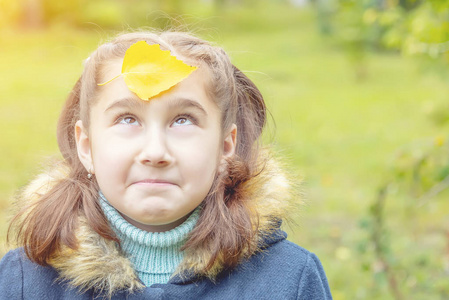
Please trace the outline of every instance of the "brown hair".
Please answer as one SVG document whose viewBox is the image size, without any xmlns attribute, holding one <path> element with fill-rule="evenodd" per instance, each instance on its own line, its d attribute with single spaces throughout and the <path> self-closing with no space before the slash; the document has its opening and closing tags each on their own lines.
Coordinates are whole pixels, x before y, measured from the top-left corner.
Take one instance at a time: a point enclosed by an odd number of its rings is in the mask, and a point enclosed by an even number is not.
<svg viewBox="0 0 449 300">
<path fill-rule="evenodd" d="M 185 33 L 173 32 L 156 33 L 138 32 L 121 35 L 110 42 L 102 45 L 86 60 L 84 72 L 72 90 L 61 113 L 57 129 L 58 144 L 69 172 L 64 178 L 56 182 L 52 188 L 41 195 L 14 218 L 12 224 L 17 223 L 17 241 L 23 245 L 29 258 L 39 264 L 47 265 L 52 257 L 65 245 L 76 250 L 77 244 L 75 233 L 80 215 L 85 217 L 90 227 L 104 238 L 119 242 L 110 227 L 98 203 L 98 186 L 95 180 L 88 180 L 86 171 L 78 158 L 74 132 L 74 128 L 76 120 L 82 120 L 85 127 L 89 128 L 89 109 L 95 102 L 102 69 L 110 60 L 123 57 L 129 46 L 138 41 L 143 40 L 150 44 L 159 44 L 163 50 L 168 50 L 188 63 L 207 67 L 211 73 L 208 91 L 222 112 L 222 130 L 228 129 L 233 123 L 237 125 L 238 130 L 235 156 L 229 160 L 227 170 L 217 175 L 210 192 L 203 202 L 201 214 L 197 224 L 183 248 L 185 250 L 206 249 L 211 255 L 201 272 L 207 274 L 218 259 L 223 268 L 234 268 L 253 245 L 254 237 L 258 230 L 255 212 L 249 209 L 240 188 L 259 172 L 258 160 L 259 154 L 258 140 L 266 121 L 266 107 L 261 94 L 252 81 L 231 63 L 224 50 L 209 43 Z"/>
</svg>

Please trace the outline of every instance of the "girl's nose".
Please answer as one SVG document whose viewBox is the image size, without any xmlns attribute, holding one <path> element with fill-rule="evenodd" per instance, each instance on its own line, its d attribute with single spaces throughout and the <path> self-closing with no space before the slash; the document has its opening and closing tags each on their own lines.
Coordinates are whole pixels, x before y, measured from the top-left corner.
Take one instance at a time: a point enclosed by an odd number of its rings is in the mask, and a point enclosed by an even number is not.
<svg viewBox="0 0 449 300">
<path fill-rule="evenodd" d="M 145 139 L 142 142 L 142 148 L 137 158 L 140 164 L 149 165 L 156 167 L 163 167 L 169 165 L 173 160 L 167 148 L 166 140 L 164 134 L 155 130 L 150 131 L 152 132 L 147 132 Z"/>
</svg>

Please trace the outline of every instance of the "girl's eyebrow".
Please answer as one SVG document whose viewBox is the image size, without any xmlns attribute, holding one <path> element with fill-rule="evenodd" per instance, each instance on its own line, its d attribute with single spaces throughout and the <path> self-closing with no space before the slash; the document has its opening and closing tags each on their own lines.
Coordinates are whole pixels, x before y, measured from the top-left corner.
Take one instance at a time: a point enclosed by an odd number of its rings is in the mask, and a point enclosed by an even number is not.
<svg viewBox="0 0 449 300">
<path fill-rule="evenodd" d="M 168 100 L 163 100 L 168 102 L 168 110 L 171 111 L 177 109 L 193 108 L 206 116 L 208 115 L 206 111 L 203 106 L 199 103 L 193 100 L 185 98 L 175 98 Z M 137 109 L 144 110 L 146 102 L 132 98 L 124 98 L 115 101 L 106 108 L 104 112 L 112 109 L 119 108 Z"/>
<path fill-rule="evenodd" d="M 116 108 L 129 108 L 142 109 L 144 108 L 144 104 L 141 100 L 137 100 L 132 98 L 125 98 L 115 101 L 106 108 L 104 112 Z"/>
<path fill-rule="evenodd" d="M 206 116 L 208 115 L 208 114 L 202 105 L 196 101 L 186 98 L 176 98 L 168 100 L 169 102 L 168 106 L 169 110 L 172 110 L 178 108 L 184 109 L 185 108 L 193 108 Z"/>
</svg>

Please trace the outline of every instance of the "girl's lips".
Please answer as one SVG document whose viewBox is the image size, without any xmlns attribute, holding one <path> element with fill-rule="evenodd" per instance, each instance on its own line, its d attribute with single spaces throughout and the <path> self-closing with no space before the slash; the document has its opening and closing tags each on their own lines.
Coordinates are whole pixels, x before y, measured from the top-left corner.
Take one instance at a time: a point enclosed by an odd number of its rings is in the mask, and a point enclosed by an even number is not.
<svg viewBox="0 0 449 300">
<path fill-rule="evenodd" d="M 156 179 L 145 179 L 143 180 L 142 180 L 134 182 L 134 184 L 139 185 L 147 185 L 158 186 L 175 185 L 177 185 L 171 182 L 166 180 Z"/>
</svg>

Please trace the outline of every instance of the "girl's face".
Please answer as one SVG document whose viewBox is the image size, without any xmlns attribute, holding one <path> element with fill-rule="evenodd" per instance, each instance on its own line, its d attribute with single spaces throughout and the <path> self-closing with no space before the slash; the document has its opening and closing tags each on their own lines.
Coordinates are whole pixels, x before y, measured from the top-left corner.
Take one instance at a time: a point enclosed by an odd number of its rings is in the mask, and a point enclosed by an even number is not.
<svg viewBox="0 0 449 300">
<path fill-rule="evenodd" d="M 236 125 L 223 134 L 221 129 L 220 118 L 221 113 L 215 103 L 207 96 L 206 89 L 208 71 L 203 68 L 198 69 L 174 87 L 149 101 L 143 101 L 129 90 L 121 77 L 105 85 L 100 92 L 98 101 L 90 110 L 90 132 L 85 129 L 81 121 L 76 122 L 76 137 L 79 156 L 84 166 L 94 174 L 101 190 L 111 205 L 115 207 L 127 221 L 139 228 L 149 231 L 164 231 L 172 229 L 183 222 L 208 194 L 219 166 L 224 163 L 224 158 L 234 155 L 236 135 Z M 103 82 L 121 73 L 122 60 L 114 60 L 105 67 Z"/>
</svg>

